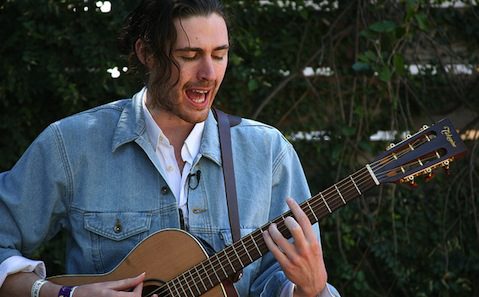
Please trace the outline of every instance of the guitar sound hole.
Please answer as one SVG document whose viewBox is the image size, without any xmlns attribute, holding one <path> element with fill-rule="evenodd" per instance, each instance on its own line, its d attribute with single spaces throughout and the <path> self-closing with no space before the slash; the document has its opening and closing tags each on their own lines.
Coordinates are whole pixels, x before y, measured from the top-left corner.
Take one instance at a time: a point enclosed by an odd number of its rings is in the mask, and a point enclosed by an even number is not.
<svg viewBox="0 0 479 297">
<path fill-rule="evenodd" d="M 166 282 L 164 282 L 160 280 L 149 279 L 144 281 L 143 289 L 142 293 L 142 297 L 148 297 L 153 295 L 154 294 L 158 294 L 158 296 L 162 297 L 166 297 L 168 293 L 166 292 L 159 292 L 158 289 Z"/>
<path fill-rule="evenodd" d="M 148 296 L 152 296 L 158 288 L 157 286 L 145 286 L 144 288 L 143 286 L 142 296 L 144 297 Z"/>
</svg>

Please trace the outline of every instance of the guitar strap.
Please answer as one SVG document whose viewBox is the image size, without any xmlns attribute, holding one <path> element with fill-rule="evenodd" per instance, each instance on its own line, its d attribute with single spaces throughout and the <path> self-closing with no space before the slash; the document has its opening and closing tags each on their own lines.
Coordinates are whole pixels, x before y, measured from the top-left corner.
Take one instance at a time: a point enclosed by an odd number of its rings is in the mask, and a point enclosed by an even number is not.
<svg viewBox="0 0 479 297">
<path fill-rule="evenodd" d="M 219 137 L 223 171 L 229 218 L 233 242 L 239 241 L 241 237 L 240 230 L 239 217 L 237 197 L 232 151 L 230 128 L 236 126 L 241 122 L 241 118 L 239 117 L 227 114 L 213 107 L 213 112 L 216 116 L 218 123 Z M 233 281 L 238 281 L 241 277 L 242 272 L 239 271 L 234 277 Z"/>
</svg>

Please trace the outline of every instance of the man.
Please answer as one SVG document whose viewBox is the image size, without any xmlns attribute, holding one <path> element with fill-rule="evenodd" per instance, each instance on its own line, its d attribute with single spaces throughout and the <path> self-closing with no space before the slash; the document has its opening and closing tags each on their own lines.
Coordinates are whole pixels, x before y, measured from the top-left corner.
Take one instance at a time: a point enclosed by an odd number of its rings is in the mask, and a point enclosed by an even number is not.
<svg viewBox="0 0 479 297">
<path fill-rule="evenodd" d="M 114 268 L 136 244 L 149 235 L 164 228 L 183 228 L 218 251 L 232 242 L 227 213 L 218 139 L 217 123 L 210 110 L 225 73 L 228 57 L 229 43 L 227 26 L 221 4 L 214 0 L 170 0 L 166 1 L 144 0 L 128 18 L 122 37 L 123 46 L 130 51 L 130 59 L 145 70 L 148 86 L 128 100 L 117 101 L 67 118 L 50 125 L 35 141 L 11 170 L 0 174 L 0 281 L 6 278 L 0 289 L 0 296 L 31 296 L 51 297 L 63 295 L 79 297 L 104 296 L 140 297 L 145 273 L 136 277 L 69 288 L 39 280 L 46 275 L 43 264 L 23 257 L 64 227 L 70 236 L 66 260 L 67 273 L 105 273 Z M 236 176 L 241 232 L 243 237 L 287 210 L 286 196 L 302 200 L 310 196 L 299 161 L 291 145 L 274 128 L 249 120 L 245 120 L 231 130 Z M 319 229 L 313 228 L 294 200 L 288 198 L 287 203 L 295 216 L 285 219 L 295 241 L 287 241 L 273 224 L 264 234 L 265 241 L 271 252 L 245 268 L 243 277 L 235 286 L 241 296 L 329 296 L 337 293 L 334 288 L 326 284 L 326 272 L 318 239 Z M 196 178 L 197 186 L 191 187 L 189 183 L 192 176 Z"/>
</svg>

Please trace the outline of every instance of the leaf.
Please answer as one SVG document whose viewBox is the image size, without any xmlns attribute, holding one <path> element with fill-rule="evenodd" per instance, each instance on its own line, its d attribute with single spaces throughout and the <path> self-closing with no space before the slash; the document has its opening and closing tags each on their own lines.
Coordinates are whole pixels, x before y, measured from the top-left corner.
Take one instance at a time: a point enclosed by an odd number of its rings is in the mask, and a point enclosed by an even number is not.
<svg viewBox="0 0 479 297">
<path fill-rule="evenodd" d="M 386 66 L 379 71 L 378 76 L 381 81 L 388 82 L 391 80 L 392 75 L 392 71 Z"/>
<path fill-rule="evenodd" d="M 378 59 L 377 55 L 372 52 L 372 51 L 369 50 L 365 52 L 360 54 L 358 57 L 359 61 L 369 64 L 376 62 Z"/>
<path fill-rule="evenodd" d="M 353 127 L 351 127 L 345 126 L 341 128 L 341 133 L 345 136 L 352 136 L 356 133 L 356 129 Z"/>
<path fill-rule="evenodd" d="M 249 79 L 248 86 L 248 90 L 251 91 L 256 91 L 254 90 L 258 89 L 258 82 L 256 80 L 252 79 L 250 81 Z"/>
<path fill-rule="evenodd" d="M 378 36 L 376 32 L 372 32 L 371 30 L 365 29 L 367 30 L 363 30 L 360 32 L 360 36 L 364 37 L 369 40 L 374 40 L 378 39 Z"/>
<path fill-rule="evenodd" d="M 415 15 L 415 18 L 420 29 L 424 31 L 427 31 L 428 29 L 427 18 L 425 14 L 423 13 L 419 13 Z"/>
<path fill-rule="evenodd" d="M 396 23 L 392 21 L 386 20 L 387 21 L 383 21 L 375 23 L 369 26 L 369 30 L 370 29 L 375 32 L 382 33 L 386 32 L 390 32 L 394 31 L 397 27 Z"/>
<path fill-rule="evenodd" d="M 405 67 L 404 58 L 402 55 L 398 54 L 397 54 L 393 56 L 394 71 L 396 72 L 400 75 L 404 75 L 405 71 Z"/>
</svg>

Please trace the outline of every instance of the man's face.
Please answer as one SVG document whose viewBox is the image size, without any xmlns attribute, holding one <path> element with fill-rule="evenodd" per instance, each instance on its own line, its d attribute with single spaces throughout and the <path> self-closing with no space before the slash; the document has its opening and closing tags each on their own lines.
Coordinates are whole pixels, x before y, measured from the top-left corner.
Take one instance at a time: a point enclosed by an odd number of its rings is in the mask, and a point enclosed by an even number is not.
<svg viewBox="0 0 479 297">
<path fill-rule="evenodd" d="M 174 66 L 171 81 L 172 85 L 179 76 L 178 84 L 173 87 L 168 93 L 153 86 L 151 94 L 158 101 L 160 113 L 169 113 L 169 116 L 190 123 L 197 123 L 205 120 L 219 88 L 224 77 L 227 65 L 229 44 L 226 23 L 222 17 L 214 13 L 208 16 L 196 16 L 174 20 L 177 33 L 177 40 L 173 48 L 173 55 L 179 66 L 179 74 Z"/>
</svg>

